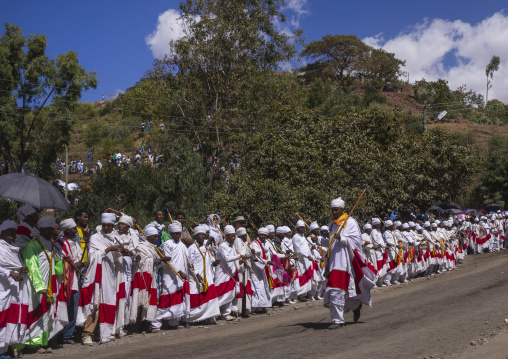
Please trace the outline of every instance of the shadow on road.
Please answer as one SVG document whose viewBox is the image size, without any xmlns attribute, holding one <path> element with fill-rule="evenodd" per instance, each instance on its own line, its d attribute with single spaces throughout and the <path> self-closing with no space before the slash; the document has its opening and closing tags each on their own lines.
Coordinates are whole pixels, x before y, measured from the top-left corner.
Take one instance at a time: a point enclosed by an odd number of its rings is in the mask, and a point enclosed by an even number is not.
<svg viewBox="0 0 508 359">
<path fill-rule="evenodd" d="M 321 330 L 328 329 L 328 327 L 333 323 L 327 322 L 321 322 L 325 319 L 323 319 L 318 322 L 314 322 L 298 323 L 290 325 L 287 325 L 287 327 L 295 327 L 299 326 L 304 328 L 306 329 Z M 364 324 L 364 322 L 360 321 L 356 323 L 352 321 L 350 322 L 346 322 L 346 327 L 353 325 L 360 324 Z"/>
</svg>

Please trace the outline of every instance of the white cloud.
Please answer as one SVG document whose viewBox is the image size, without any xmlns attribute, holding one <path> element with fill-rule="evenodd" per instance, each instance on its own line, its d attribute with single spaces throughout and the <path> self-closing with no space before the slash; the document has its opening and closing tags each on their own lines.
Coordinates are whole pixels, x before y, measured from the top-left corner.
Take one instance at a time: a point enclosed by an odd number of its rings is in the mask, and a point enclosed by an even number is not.
<svg viewBox="0 0 508 359">
<path fill-rule="evenodd" d="M 184 36 L 184 24 L 178 11 L 174 9 L 170 9 L 159 15 L 156 29 L 149 35 L 145 37 L 145 42 L 152 52 L 153 56 L 157 58 L 161 58 L 170 53 L 169 43 Z"/>
<path fill-rule="evenodd" d="M 440 78 L 447 79 L 452 90 L 463 84 L 481 94 L 485 95 L 486 83 L 485 68 L 494 54 L 501 57 L 501 63 L 499 69 L 494 75 L 493 86 L 489 93 L 489 99 L 496 98 L 506 103 L 508 98 L 508 16 L 502 12 L 498 12 L 476 24 L 471 24 L 460 20 L 452 21 L 440 19 L 426 20 L 407 31 L 385 41 L 381 34 L 363 39 L 369 45 L 382 48 L 389 52 L 395 53 L 396 57 L 407 61 L 404 70 L 409 72 L 411 82 L 423 78 L 434 81 Z"/>
</svg>

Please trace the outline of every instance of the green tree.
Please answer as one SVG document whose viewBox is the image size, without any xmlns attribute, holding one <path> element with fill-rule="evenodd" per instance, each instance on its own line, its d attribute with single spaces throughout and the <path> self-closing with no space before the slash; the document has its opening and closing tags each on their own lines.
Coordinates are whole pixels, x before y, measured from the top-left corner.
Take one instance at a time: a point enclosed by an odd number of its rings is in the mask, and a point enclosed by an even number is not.
<svg viewBox="0 0 508 359">
<path fill-rule="evenodd" d="M 20 172 L 25 161 L 41 176 L 49 175 L 49 164 L 55 159 L 58 152 L 68 142 L 72 112 L 81 96 L 81 91 L 97 87 L 97 79 L 94 73 L 87 72 L 79 64 L 77 55 L 73 50 L 51 59 L 45 54 L 47 42 L 45 35 L 32 34 L 27 39 L 16 25 L 5 24 L 5 31 L 0 40 L 0 74 L 2 79 L 0 83 L 0 144 L 5 162 L 9 164 L 10 170 Z"/>
<path fill-rule="evenodd" d="M 490 88 L 492 88 L 491 82 L 495 71 L 498 71 L 500 63 L 500 57 L 495 55 L 494 54 L 489 63 L 486 67 L 485 74 L 486 72 L 487 82 L 486 93 L 485 100 L 486 98 L 486 103 L 488 103 L 488 92 Z M 490 81 L 489 79 L 490 76 Z"/>
</svg>

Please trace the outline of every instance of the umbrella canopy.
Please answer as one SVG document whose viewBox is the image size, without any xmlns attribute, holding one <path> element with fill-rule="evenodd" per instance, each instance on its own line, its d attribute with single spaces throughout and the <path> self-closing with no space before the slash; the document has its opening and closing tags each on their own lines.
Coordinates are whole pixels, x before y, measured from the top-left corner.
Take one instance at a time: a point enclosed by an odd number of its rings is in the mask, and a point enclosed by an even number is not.
<svg viewBox="0 0 508 359">
<path fill-rule="evenodd" d="M 493 203 L 486 205 L 484 209 L 488 212 L 495 212 L 499 210 L 501 210 L 501 206 L 497 204 Z"/>
<path fill-rule="evenodd" d="M 429 211 L 434 212 L 441 212 L 439 213 L 443 212 L 443 209 L 440 207 L 435 206 L 431 206 L 429 210 Z"/>
<path fill-rule="evenodd" d="M 0 176 L 0 197 L 32 205 L 34 207 L 41 209 L 46 208 L 59 210 L 64 212 L 68 211 L 68 204 L 61 192 L 54 186 L 48 182 L 38 177 L 19 173 L 13 173 Z"/>
<path fill-rule="evenodd" d="M 452 202 L 445 202 L 440 204 L 439 203 L 439 208 L 440 206 L 443 210 L 452 209 L 457 209 L 461 210 L 461 206 L 456 203 Z"/>
<path fill-rule="evenodd" d="M 445 212 L 449 214 L 457 215 L 458 214 L 462 214 L 462 211 L 459 209 L 455 209 L 451 208 L 453 209 L 447 209 Z"/>
</svg>

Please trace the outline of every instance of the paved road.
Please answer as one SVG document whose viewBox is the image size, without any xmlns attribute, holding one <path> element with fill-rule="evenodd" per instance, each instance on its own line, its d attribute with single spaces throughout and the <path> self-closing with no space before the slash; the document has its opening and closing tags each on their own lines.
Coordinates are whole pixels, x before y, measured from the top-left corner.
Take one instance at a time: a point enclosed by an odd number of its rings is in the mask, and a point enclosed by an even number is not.
<svg viewBox="0 0 508 359">
<path fill-rule="evenodd" d="M 508 317 L 508 250 L 499 252 L 466 257 L 466 263 L 456 270 L 430 279 L 418 279 L 407 285 L 373 290 L 373 308 L 364 308 L 359 324 L 350 323 L 340 330 L 326 330 L 330 324 L 329 311 L 318 302 L 296 305 L 274 310 L 267 315 L 258 315 L 246 320 L 206 327 L 193 327 L 187 330 L 171 331 L 150 335 L 136 335 L 103 345 L 86 348 L 79 345 L 54 352 L 54 356 L 80 355 L 98 358 L 227 358 L 300 358 L 304 357 L 325 358 L 415 358 L 431 357 L 436 358 L 458 358 L 471 355 L 481 348 L 483 358 L 488 357 L 488 344 L 480 345 L 481 341 L 494 343 L 496 337 L 506 338 L 504 319 Z M 508 352 L 508 343 L 498 341 L 496 353 Z M 352 320 L 352 313 L 348 313 L 345 320 Z M 472 340 L 478 343 L 474 348 L 471 344 Z"/>
</svg>

